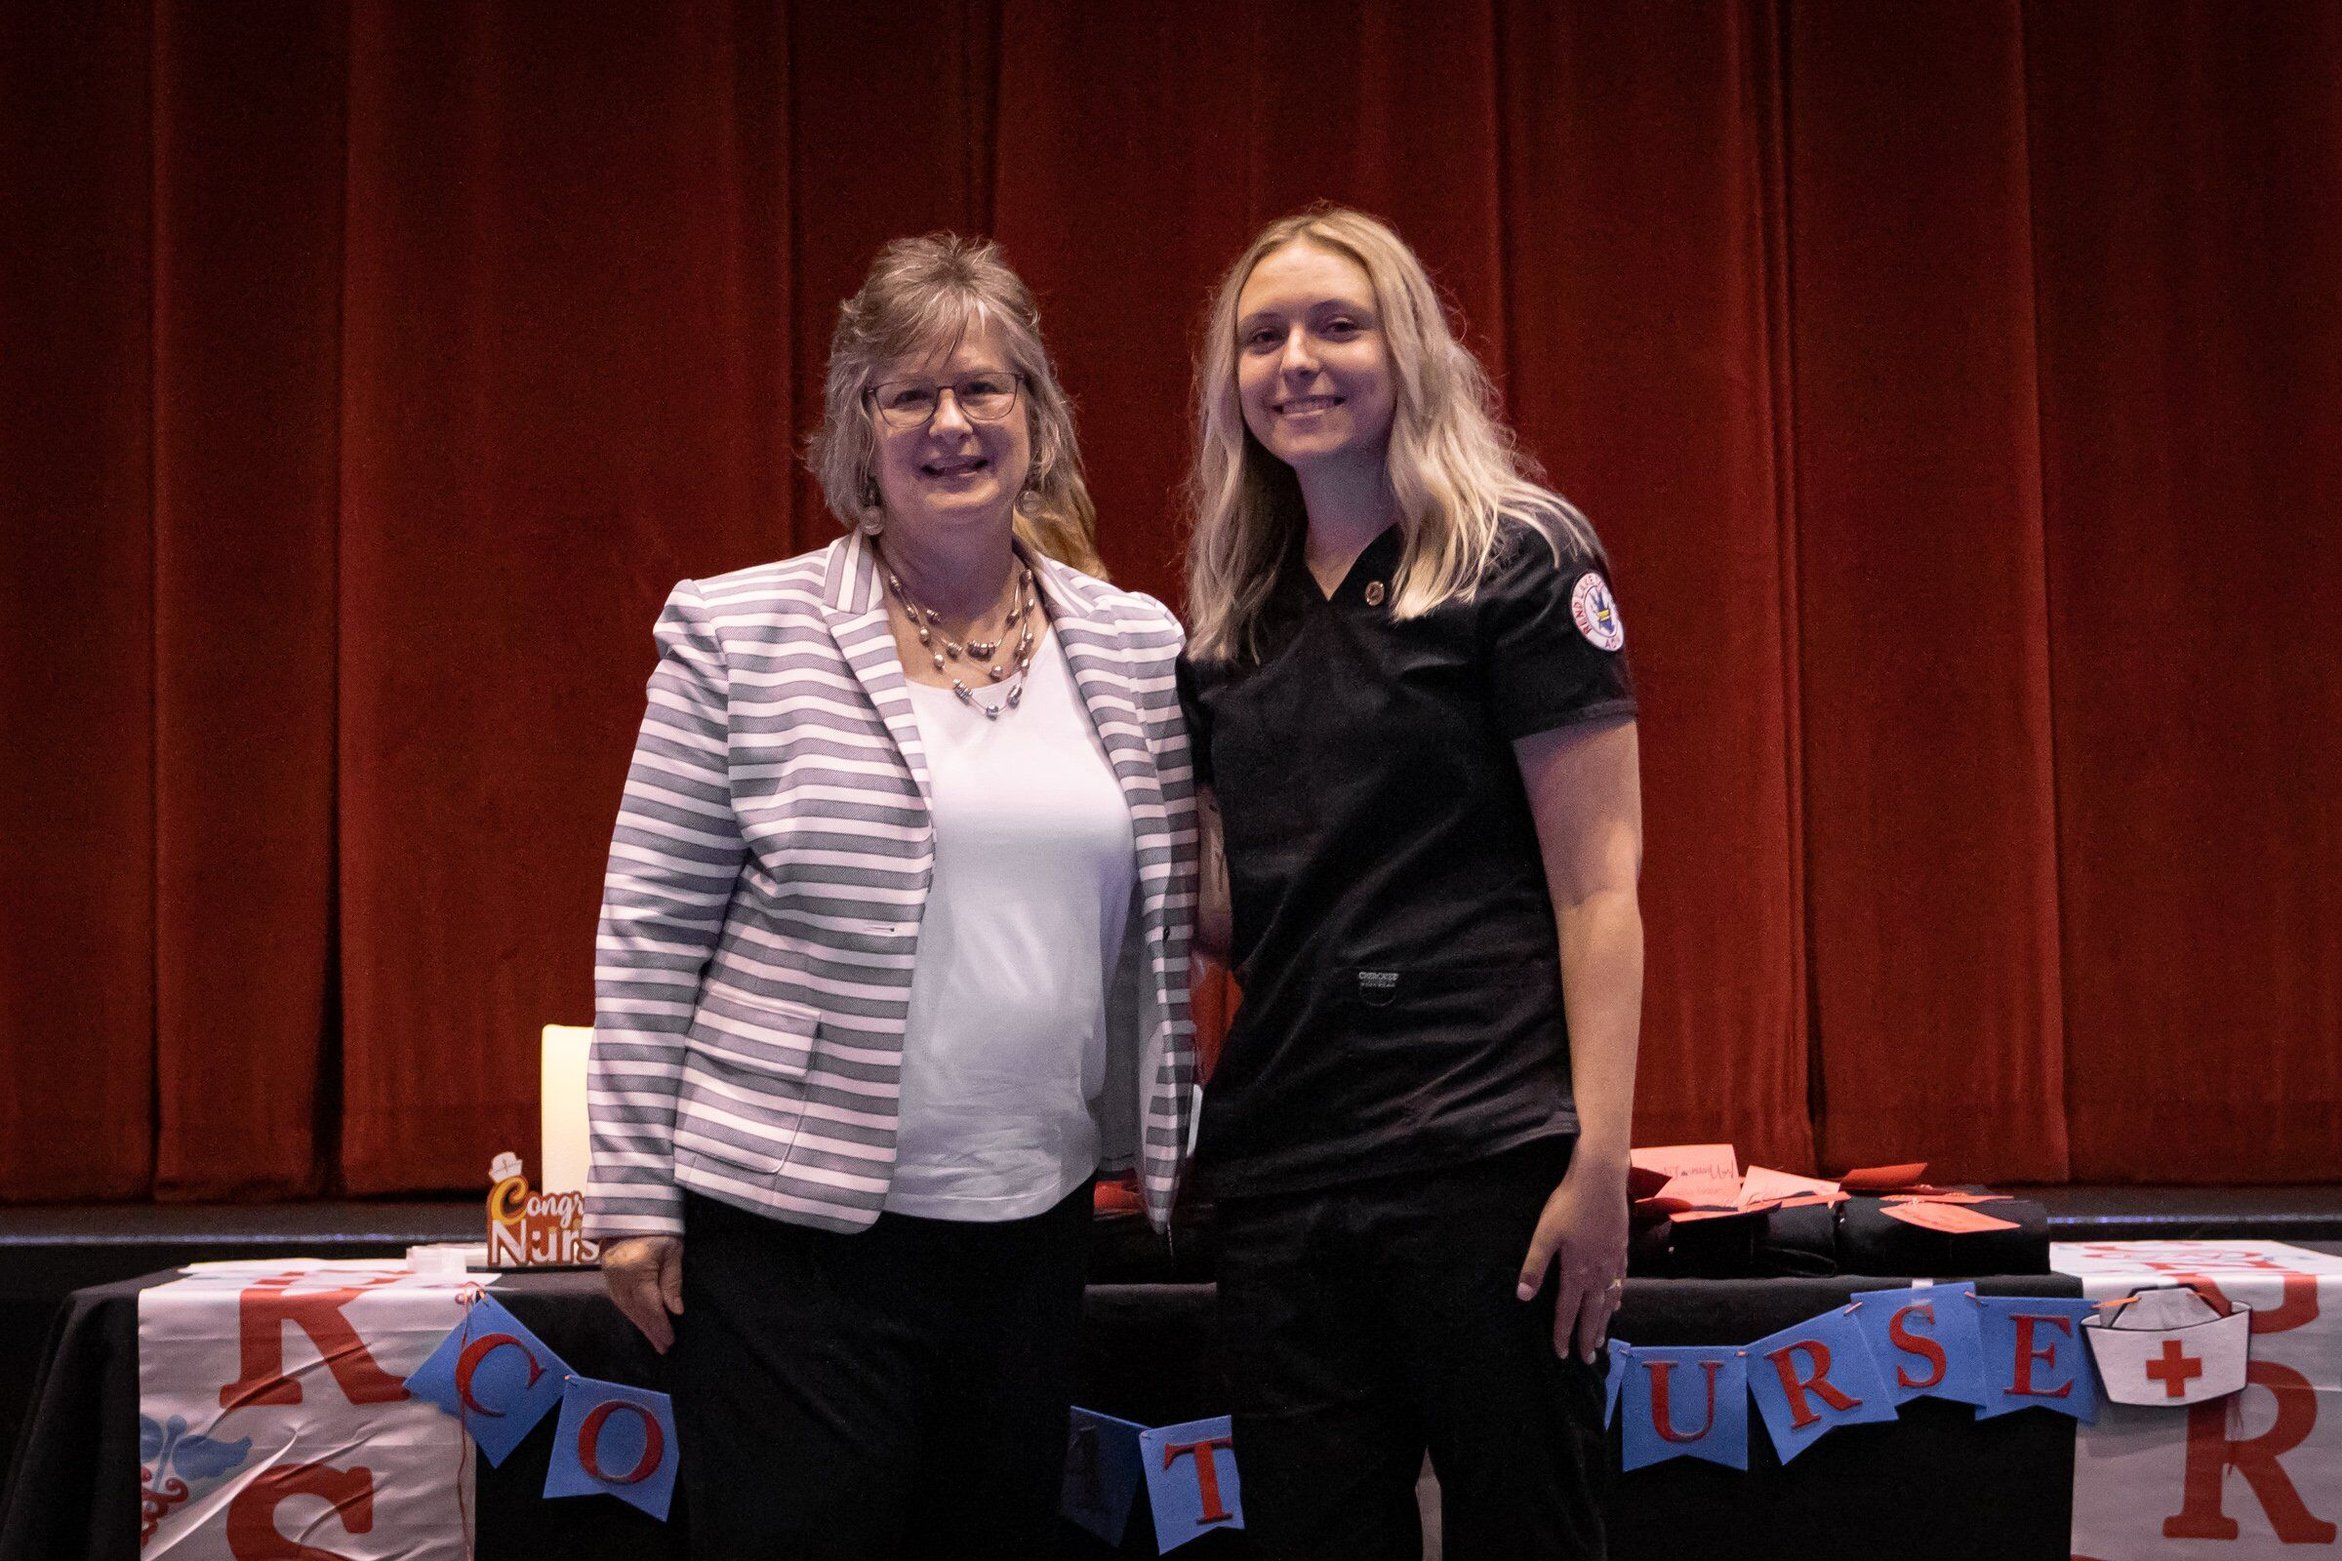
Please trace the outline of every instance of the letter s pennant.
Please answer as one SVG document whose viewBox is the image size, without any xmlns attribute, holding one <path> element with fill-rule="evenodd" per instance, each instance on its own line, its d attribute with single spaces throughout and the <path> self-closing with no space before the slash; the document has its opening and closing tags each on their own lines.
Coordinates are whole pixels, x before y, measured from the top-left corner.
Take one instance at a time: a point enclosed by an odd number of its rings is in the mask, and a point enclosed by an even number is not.
<svg viewBox="0 0 2342 1561">
<path fill-rule="evenodd" d="M 1637 1347 L 1628 1355 L 1621 1395 L 1623 1469 L 1629 1471 L 1680 1456 L 1696 1457 L 1737 1469 L 1747 1468 L 1748 1394 L 1748 1358 L 1738 1347 Z"/>
<path fill-rule="evenodd" d="M 1851 1299 L 1858 1304 L 1856 1320 L 1863 1328 L 1880 1371 L 1898 1405 L 1924 1395 L 1980 1407 L 1985 1403 L 1983 1359 L 1973 1281 L 1856 1292 Z"/>
<path fill-rule="evenodd" d="M 496 1300 L 483 1294 L 470 1303 L 462 1324 L 451 1330 L 405 1384 L 408 1390 L 459 1420 L 493 1465 L 497 1467 L 561 1399 L 569 1369 L 559 1356 Z"/>
<path fill-rule="evenodd" d="M 1873 1358 L 1863 1332 L 1850 1306 L 1821 1314 L 1746 1346 L 1750 1391 L 1784 1465 L 1820 1438 L 1843 1425 L 1896 1420 L 1896 1403 Z"/>
</svg>

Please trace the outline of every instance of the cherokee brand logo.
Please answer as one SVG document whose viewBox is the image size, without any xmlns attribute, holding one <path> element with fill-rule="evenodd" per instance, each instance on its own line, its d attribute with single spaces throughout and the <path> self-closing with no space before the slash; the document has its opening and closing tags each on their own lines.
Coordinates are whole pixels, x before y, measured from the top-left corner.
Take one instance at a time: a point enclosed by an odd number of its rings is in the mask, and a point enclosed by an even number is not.
<svg viewBox="0 0 2342 1561">
<path fill-rule="evenodd" d="M 1573 619 L 1582 636 L 1600 650 L 1615 652 L 1622 648 L 1624 641 L 1623 625 L 1615 602 L 1606 584 L 1598 573 L 1588 571 L 1579 578 L 1572 592 L 1571 609 Z"/>
</svg>

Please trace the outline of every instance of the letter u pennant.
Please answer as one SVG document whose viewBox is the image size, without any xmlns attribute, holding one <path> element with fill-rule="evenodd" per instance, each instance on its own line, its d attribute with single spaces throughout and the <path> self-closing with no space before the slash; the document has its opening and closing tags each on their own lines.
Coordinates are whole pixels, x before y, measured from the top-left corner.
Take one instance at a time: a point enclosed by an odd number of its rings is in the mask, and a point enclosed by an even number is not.
<svg viewBox="0 0 2342 1561">
<path fill-rule="evenodd" d="M 1623 1468 L 1629 1471 L 1676 1457 L 1697 1457 L 1739 1470 L 1747 1467 L 1748 1397 L 1749 1383 L 1746 1352 L 1736 1347 L 1634 1347 L 1624 1349 L 1621 1393 Z"/>
<path fill-rule="evenodd" d="M 561 1398 L 570 1370 L 560 1358 L 497 1300 L 481 1294 L 469 1304 L 463 1322 L 451 1330 L 420 1367 L 405 1382 L 406 1389 L 458 1419 L 494 1467 L 499 1465 Z"/>
<path fill-rule="evenodd" d="M 1862 1329 L 1849 1306 L 1821 1314 L 1746 1346 L 1751 1391 L 1784 1466 L 1823 1435 L 1846 1424 L 1895 1421 L 1898 1407 L 1875 1362 Z"/>
</svg>

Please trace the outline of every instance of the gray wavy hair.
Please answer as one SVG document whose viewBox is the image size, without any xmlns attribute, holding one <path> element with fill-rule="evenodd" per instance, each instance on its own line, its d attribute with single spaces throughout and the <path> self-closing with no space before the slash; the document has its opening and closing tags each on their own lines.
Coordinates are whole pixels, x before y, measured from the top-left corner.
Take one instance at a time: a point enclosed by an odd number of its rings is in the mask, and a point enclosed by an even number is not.
<svg viewBox="0 0 2342 1561">
<path fill-rule="evenodd" d="M 866 393 L 884 367 L 905 358 L 947 355 L 970 329 L 991 325 L 1022 383 L 1021 400 L 1030 436 L 1032 463 L 1013 518 L 1017 535 L 1031 547 L 1100 579 L 1107 575 L 1096 546 L 1095 509 L 1084 480 L 1071 407 L 1044 346 L 1035 298 L 993 242 L 939 233 L 891 241 L 879 251 L 859 291 L 841 304 L 830 345 L 822 423 L 808 441 L 807 459 L 832 514 L 849 527 L 866 526 L 884 514 L 874 471 L 876 428 Z"/>
</svg>

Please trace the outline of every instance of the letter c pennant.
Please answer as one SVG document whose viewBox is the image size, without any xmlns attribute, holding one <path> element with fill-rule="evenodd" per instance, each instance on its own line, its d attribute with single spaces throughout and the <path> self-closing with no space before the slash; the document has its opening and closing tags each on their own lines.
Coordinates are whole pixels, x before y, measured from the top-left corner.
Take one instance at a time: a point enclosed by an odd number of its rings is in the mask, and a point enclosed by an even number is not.
<svg viewBox="0 0 2342 1561">
<path fill-rule="evenodd" d="M 569 1368 L 557 1355 L 495 1298 L 482 1296 L 470 1304 L 463 1322 L 450 1331 L 405 1384 L 409 1391 L 459 1419 L 493 1466 L 498 1466 L 561 1399 Z"/>
<path fill-rule="evenodd" d="M 1680 1456 L 1696 1457 L 1737 1469 L 1747 1468 L 1749 1358 L 1737 1347 L 1636 1347 L 1628 1357 L 1621 1389 L 1622 1468 L 1629 1471 Z"/>
</svg>

